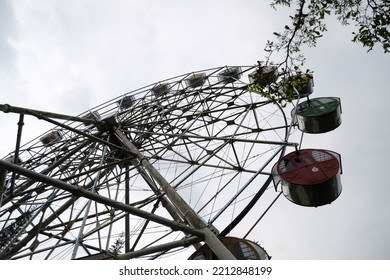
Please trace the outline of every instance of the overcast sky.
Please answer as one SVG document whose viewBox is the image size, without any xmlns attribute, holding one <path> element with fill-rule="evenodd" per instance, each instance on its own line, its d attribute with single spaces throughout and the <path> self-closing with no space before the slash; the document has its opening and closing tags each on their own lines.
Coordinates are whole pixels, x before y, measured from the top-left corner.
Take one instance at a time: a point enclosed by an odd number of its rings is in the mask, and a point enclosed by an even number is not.
<svg viewBox="0 0 390 280">
<path fill-rule="evenodd" d="M 280 30 L 288 22 L 288 13 L 273 11 L 264 0 L 199 0 L 195 1 L 173 0 L 117 0 L 113 1 L 71 0 L 63 1 L 41 0 L 1 0 L 0 5 L 0 103 L 76 115 L 119 95 L 152 83 L 184 73 L 225 65 L 252 65 L 265 56 L 263 48 L 267 39 L 272 39 L 272 32 Z M 343 190 L 341 196 L 330 205 L 316 208 L 299 207 L 281 196 L 250 238 L 260 241 L 274 259 L 390 259 L 390 205 L 388 201 L 390 194 L 387 165 L 389 154 L 388 140 L 390 132 L 388 122 L 390 58 L 379 47 L 368 53 L 359 45 L 350 42 L 351 28 L 342 27 L 336 20 L 328 20 L 328 30 L 317 48 L 307 50 L 307 66 L 315 72 L 315 96 L 336 96 L 341 98 L 343 111 L 343 123 L 336 131 L 322 135 L 305 135 L 303 147 L 331 149 L 341 154 L 344 173 L 342 177 Z M 0 113 L 0 126 L 2 133 L 0 156 L 4 156 L 15 148 L 17 115 Z M 45 132 L 50 126 L 26 116 L 23 138 L 24 143 Z"/>
</svg>

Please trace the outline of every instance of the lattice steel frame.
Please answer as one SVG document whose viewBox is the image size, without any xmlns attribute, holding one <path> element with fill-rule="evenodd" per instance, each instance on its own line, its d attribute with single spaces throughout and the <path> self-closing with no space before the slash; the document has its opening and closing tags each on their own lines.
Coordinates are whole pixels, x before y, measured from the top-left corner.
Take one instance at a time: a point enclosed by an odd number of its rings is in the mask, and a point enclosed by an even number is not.
<svg viewBox="0 0 390 280">
<path fill-rule="evenodd" d="M 0 161 L 3 179 L 0 208 L 0 259 L 7 259 L 62 259 L 90 257 L 103 255 L 121 259 L 143 256 L 154 258 L 162 256 L 174 248 L 181 248 L 204 241 L 209 242 L 221 232 L 227 235 L 249 210 L 245 207 L 249 199 L 264 192 L 270 183 L 271 167 L 287 146 L 297 147 L 296 143 L 287 142 L 291 126 L 282 108 L 256 93 L 250 92 L 248 75 L 255 70 L 254 66 L 225 66 L 182 75 L 127 93 L 75 117 L 2 105 L 0 110 L 38 117 L 55 125 L 51 132 L 60 136 L 50 142 L 43 141 L 50 131 L 20 147 Z M 180 197 L 183 201 L 179 203 L 171 195 Z M 64 123 L 55 119 L 66 119 Z"/>
</svg>

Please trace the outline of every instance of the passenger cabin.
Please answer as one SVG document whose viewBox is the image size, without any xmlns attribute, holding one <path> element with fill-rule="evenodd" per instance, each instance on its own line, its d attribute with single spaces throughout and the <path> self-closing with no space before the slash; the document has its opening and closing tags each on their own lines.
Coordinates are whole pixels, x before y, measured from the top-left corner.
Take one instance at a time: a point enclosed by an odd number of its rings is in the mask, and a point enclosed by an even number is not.
<svg viewBox="0 0 390 280">
<path fill-rule="evenodd" d="M 63 136 L 62 132 L 59 130 L 54 130 L 56 131 L 52 131 L 41 137 L 40 140 L 41 141 L 43 145 L 47 147 L 59 142 L 62 140 Z"/>
<path fill-rule="evenodd" d="M 340 194 L 342 189 L 340 177 L 341 171 L 341 164 L 340 155 L 332 151 L 313 149 L 302 149 L 286 155 L 275 164 L 272 171 L 275 185 L 281 182 L 282 187 L 282 191 L 285 197 L 294 203 L 304 206 L 310 206 L 315 207 L 329 204 L 335 200 Z"/>
<path fill-rule="evenodd" d="M 303 132 L 316 134 L 317 133 L 323 133 L 328 132 L 337 128 L 341 123 L 341 103 L 339 98 L 333 97 L 320 97 L 318 98 L 314 98 L 298 104 L 297 108 L 293 112 L 296 116 L 298 127 Z"/>
<path fill-rule="evenodd" d="M 248 75 L 249 80 L 251 84 L 255 84 L 261 87 L 264 87 L 271 84 L 276 82 L 278 77 L 278 70 L 276 66 L 262 66 L 253 72 Z"/>
<path fill-rule="evenodd" d="M 190 76 L 186 79 L 185 80 L 186 85 L 191 88 L 194 88 L 202 86 L 205 83 L 206 79 L 206 74 L 204 73 L 194 73 L 194 74 Z"/>
<path fill-rule="evenodd" d="M 218 79 L 220 82 L 227 83 L 232 83 L 240 79 L 242 74 L 241 67 L 228 67 L 228 68 L 222 71 L 218 74 Z"/>
<path fill-rule="evenodd" d="M 134 96 L 128 95 L 130 96 L 126 96 L 122 98 L 122 99 L 117 102 L 121 110 L 130 108 L 135 104 L 135 100 Z"/>
<path fill-rule="evenodd" d="M 248 240 L 232 237 L 221 237 L 220 239 L 221 241 L 231 253 L 235 256 L 237 260 L 267 260 L 272 259 L 267 253 L 261 246 L 254 242 Z M 218 260 L 217 256 L 213 252 L 209 246 L 206 244 L 199 249 L 189 257 L 189 260 Z"/>
<path fill-rule="evenodd" d="M 151 90 L 155 97 L 161 96 L 167 94 L 169 91 L 169 84 L 161 83 L 156 85 L 151 89 Z"/>
<path fill-rule="evenodd" d="M 312 75 L 308 74 L 295 74 L 297 75 L 293 75 L 282 81 L 282 83 L 284 90 L 284 95 L 289 97 L 293 97 L 294 99 L 306 97 L 312 94 L 314 90 L 314 80 Z"/>
</svg>

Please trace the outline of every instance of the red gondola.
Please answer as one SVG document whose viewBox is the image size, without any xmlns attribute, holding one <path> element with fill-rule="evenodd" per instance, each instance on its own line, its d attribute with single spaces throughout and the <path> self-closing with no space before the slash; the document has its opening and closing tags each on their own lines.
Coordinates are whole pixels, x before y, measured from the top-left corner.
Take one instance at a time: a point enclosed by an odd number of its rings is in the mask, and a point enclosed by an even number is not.
<svg viewBox="0 0 390 280">
<path fill-rule="evenodd" d="M 306 206 L 313 206 L 315 207 L 331 203 L 341 194 L 341 182 L 340 178 L 341 170 L 341 164 L 340 157 L 337 153 L 325 150 L 311 149 L 304 149 L 285 155 L 273 168 L 274 184 L 282 183 L 282 190 L 284 195 L 291 201 L 299 205 Z"/>
</svg>

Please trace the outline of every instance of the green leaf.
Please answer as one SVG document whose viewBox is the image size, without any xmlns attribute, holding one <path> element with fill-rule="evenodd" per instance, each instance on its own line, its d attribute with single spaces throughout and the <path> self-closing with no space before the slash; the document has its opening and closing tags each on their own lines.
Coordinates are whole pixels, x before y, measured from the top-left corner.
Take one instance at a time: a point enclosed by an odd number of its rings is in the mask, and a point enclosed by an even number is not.
<svg viewBox="0 0 390 280">
<path fill-rule="evenodd" d="M 315 18 L 311 18 L 309 21 L 309 25 L 312 26 L 316 24 L 316 22 Z"/>
</svg>

